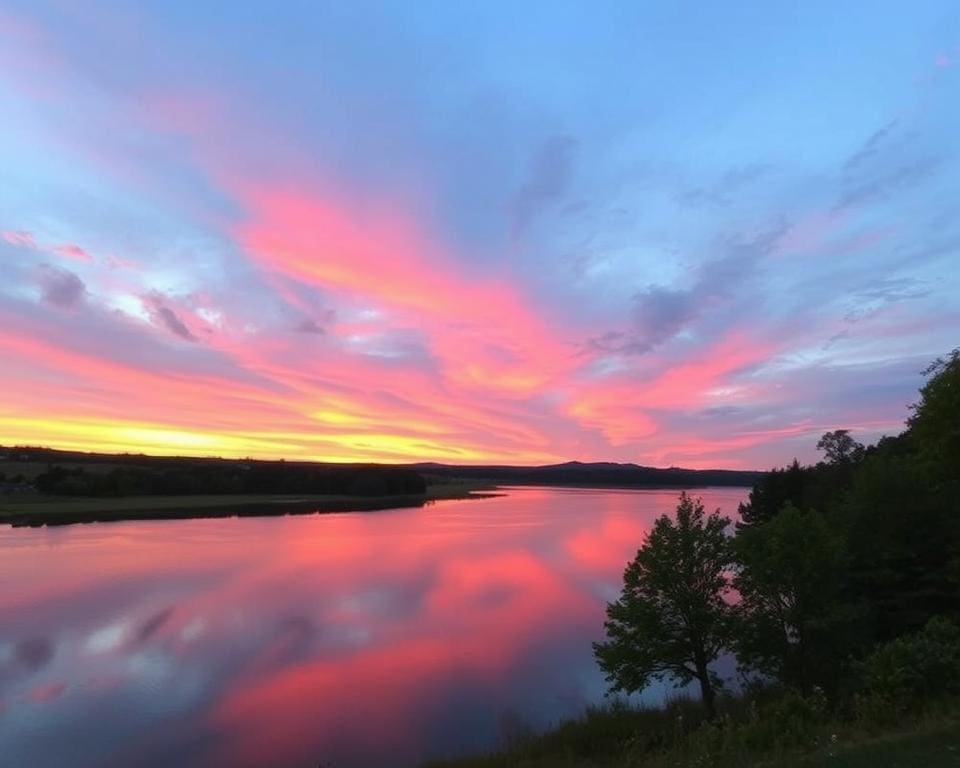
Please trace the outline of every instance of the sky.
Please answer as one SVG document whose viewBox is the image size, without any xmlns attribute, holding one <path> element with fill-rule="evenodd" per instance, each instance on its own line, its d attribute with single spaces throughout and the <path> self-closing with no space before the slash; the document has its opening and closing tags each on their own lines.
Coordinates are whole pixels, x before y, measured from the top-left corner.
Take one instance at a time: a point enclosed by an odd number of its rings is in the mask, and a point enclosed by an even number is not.
<svg viewBox="0 0 960 768">
<path fill-rule="evenodd" d="M 612 2 L 63 2 L 0 0 L 0 442 L 87 450 L 352 461 L 544 464 L 569 460 L 633 462 L 659 466 L 761 468 L 814 459 L 820 433 L 845 427 L 864 443 L 901 430 L 929 362 L 960 344 L 960 9 L 956 2 Z"/>
</svg>

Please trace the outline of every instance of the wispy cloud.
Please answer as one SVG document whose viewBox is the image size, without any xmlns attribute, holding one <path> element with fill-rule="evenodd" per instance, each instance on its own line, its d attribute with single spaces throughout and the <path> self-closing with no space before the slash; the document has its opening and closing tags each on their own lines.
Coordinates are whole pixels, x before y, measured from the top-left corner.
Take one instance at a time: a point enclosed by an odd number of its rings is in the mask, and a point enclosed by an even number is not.
<svg viewBox="0 0 960 768">
<path fill-rule="evenodd" d="M 637 292 L 632 298 L 632 326 L 628 330 L 609 332 L 588 342 L 589 346 L 600 351 L 630 354 L 644 354 L 663 344 L 728 302 L 735 300 L 738 294 L 748 290 L 762 259 L 771 254 L 787 230 L 786 225 L 778 225 L 758 235 L 746 238 L 726 238 L 722 245 L 726 253 L 720 257 L 703 263 L 692 270 L 692 281 L 688 288 L 679 288 L 651 285 Z"/>
</svg>

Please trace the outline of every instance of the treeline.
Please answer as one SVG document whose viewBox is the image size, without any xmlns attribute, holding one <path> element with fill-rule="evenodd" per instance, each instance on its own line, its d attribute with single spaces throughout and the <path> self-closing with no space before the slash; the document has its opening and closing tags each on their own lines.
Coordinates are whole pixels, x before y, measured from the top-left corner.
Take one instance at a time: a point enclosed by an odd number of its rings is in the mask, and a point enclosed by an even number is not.
<svg viewBox="0 0 960 768">
<path fill-rule="evenodd" d="M 616 487 L 651 487 L 688 488 L 712 486 L 752 486 L 764 473 L 753 471 L 727 470 L 697 470 L 678 468 L 660 468 L 605 462 L 584 463 L 575 461 L 561 464 L 528 467 L 499 465 L 469 466 L 434 464 L 415 465 L 417 469 L 438 477 L 466 478 L 479 481 L 504 484 L 525 485 Z"/>
<path fill-rule="evenodd" d="M 720 656 L 734 655 L 742 681 L 769 686 L 773 683 L 802 697 L 822 696 L 834 706 L 849 710 L 876 707 L 898 712 L 915 705 L 918 697 L 960 693 L 960 566 L 960 350 L 927 369 L 928 378 L 903 433 L 867 447 L 857 443 L 845 429 L 826 433 L 818 444 L 825 459 L 812 467 L 795 463 L 765 475 L 751 490 L 735 527 L 717 511 L 708 515 L 700 502 L 683 494 L 675 518 L 661 517 L 626 570 L 621 598 L 607 606 L 606 640 L 594 648 L 613 690 L 640 691 L 653 678 L 698 685 L 709 716 L 721 681 L 713 667 Z"/>
<path fill-rule="evenodd" d="M 572 461 L 560 464 L 537 466 L 482 465 L 453 465 L 433 463 L 385 465 L 390 468 L 406 469 L 431 478 L 439 483 L 466 480 L 492 484 L 637 488 L 691 488 L 711 486 L 751 487 L 765 473 L 746 470 L 659 468 L 627 463 Z M 269 466 L 330 469 L 367 467 L 380 465 L 350 465 L 295 461 L 280 461 L 207 457 L 152 456 L 141 454 L 111 454 L 71 451 L 29 446 L 0 447 L 0 461 L 5 461 L 12 471 L 18 462 L 66 466 L 101 465 L 178 469 L 184 466 L 223 466 L 227 472 L 230 466 Z"/>
<path fill-rule="evenodd" d="M 181 461 L 167 466 L 160 464 L 149 466 L 123 465 L 104 470 L 93 470 L 78 466 L 53 465 L 35 478 L 34 485 L 39 492 L 53 495 L 107 497 L 143 495 L 248 494 L 292 494 L 374 496 L 422 494 L 426 491 L 425 479 L 418 473 L 408 469 L 378 466 L 348 466 L 344 467 L 297 465 L 287 465 L 281 462 L 247 464 L 227 461 L 190 463 Z"/>
</svg>

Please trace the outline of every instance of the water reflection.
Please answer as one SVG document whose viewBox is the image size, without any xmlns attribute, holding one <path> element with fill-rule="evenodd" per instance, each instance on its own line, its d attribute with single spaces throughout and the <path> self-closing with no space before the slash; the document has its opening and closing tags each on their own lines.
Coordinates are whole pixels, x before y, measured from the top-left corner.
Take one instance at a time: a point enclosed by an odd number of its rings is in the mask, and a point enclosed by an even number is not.
<svg viewBox="0 0 960 768">
<path fill-rule="evenodd" d="M 503 498 L 442 503 L 425 508 L 324 516 L 115 523 L 52 529 L 0 529 L 0 752 L 11 765 L 140 766 L 412 766 L 426 757 L 482 749 L 519 724 L 540 728 L 603 697 L 604 683 L 591 658 L 590 643 L 601 635 L 603 604 L 619 591 L 622 569 L 654 517 L 675 507 L 676 492 L 518 489 Z M 709 489 L 702 494 L 707 505 L 732 512 L 745 493 L 738 489 Z"/>
</svg>

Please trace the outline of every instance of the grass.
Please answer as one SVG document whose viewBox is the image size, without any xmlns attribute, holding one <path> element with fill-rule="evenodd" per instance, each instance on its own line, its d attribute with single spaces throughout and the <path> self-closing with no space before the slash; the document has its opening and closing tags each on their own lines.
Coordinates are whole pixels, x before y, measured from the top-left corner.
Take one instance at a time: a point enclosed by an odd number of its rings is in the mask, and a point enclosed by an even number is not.
<svg viewBox="0 0 960 768">
<path fill-rule="evenodd" d="M 828 768 L 960 768 L 960 701 L 921 713 L 892 727 L 823 717 L 816 721 L 806 721 L 788 697 L 779 704 L 774 699 L 758 711 L 743 700 L 728 700 L 724 705 L 723 727 L 705 724 L 694 702 L 673 702 L 663 710 L 637 709 L 617 706 L 590 710 L 581 718 L 568 721 L 547 732 L 517 739 L 492 754 L 431 762 L 427 768 Z"/>
<path fill-rule="evenodd" d="M 796 759 L 789 763 L 780 763 L 788 768 L 881 768 L 957 768 L 960 764 L 960 718 L 950 722 L 924 726 L 915 732 L 897 733 L 839 747 Z"/>
<path fill-rule="evenodd" d="M 103 498 L 93 497 L 56 497 L 39 495 L 0 497 L 0 522 L 20 526 L 120 520 L 193 518 L 199 517 L 260 516 L 322 512 L 361 511 L 420 506 L 428 502 L 445 499 L 489 498 L 488 487 L 478 484 L 460 483 L 428 486 L 426 494 L 373 496 L 327 495 L 254 495 L 250 494 L 167 496 L 152 495 Z"/>
<path fill-rule="evenodd" d="M 641 746 L 651 752 L 670 743 L 682 723 L 697 724 L 702 720 L 701 706 L 695 702 L 682 698 L 670 702 L 663 708 L 632 707 L 616 703 L 609 706 L 588 708 L 583 716 L 565 721 L 540 734 L 528 733 L 513 737 L 507 744 L 490 754 L 435 761 L 428 764 L 429 768 L 499 768 L 503 767 L 542 768 L 549 766 L 575 766 L 585 768 L 626 765 L 622 759 L 626 750 Z"/>
</svg>

